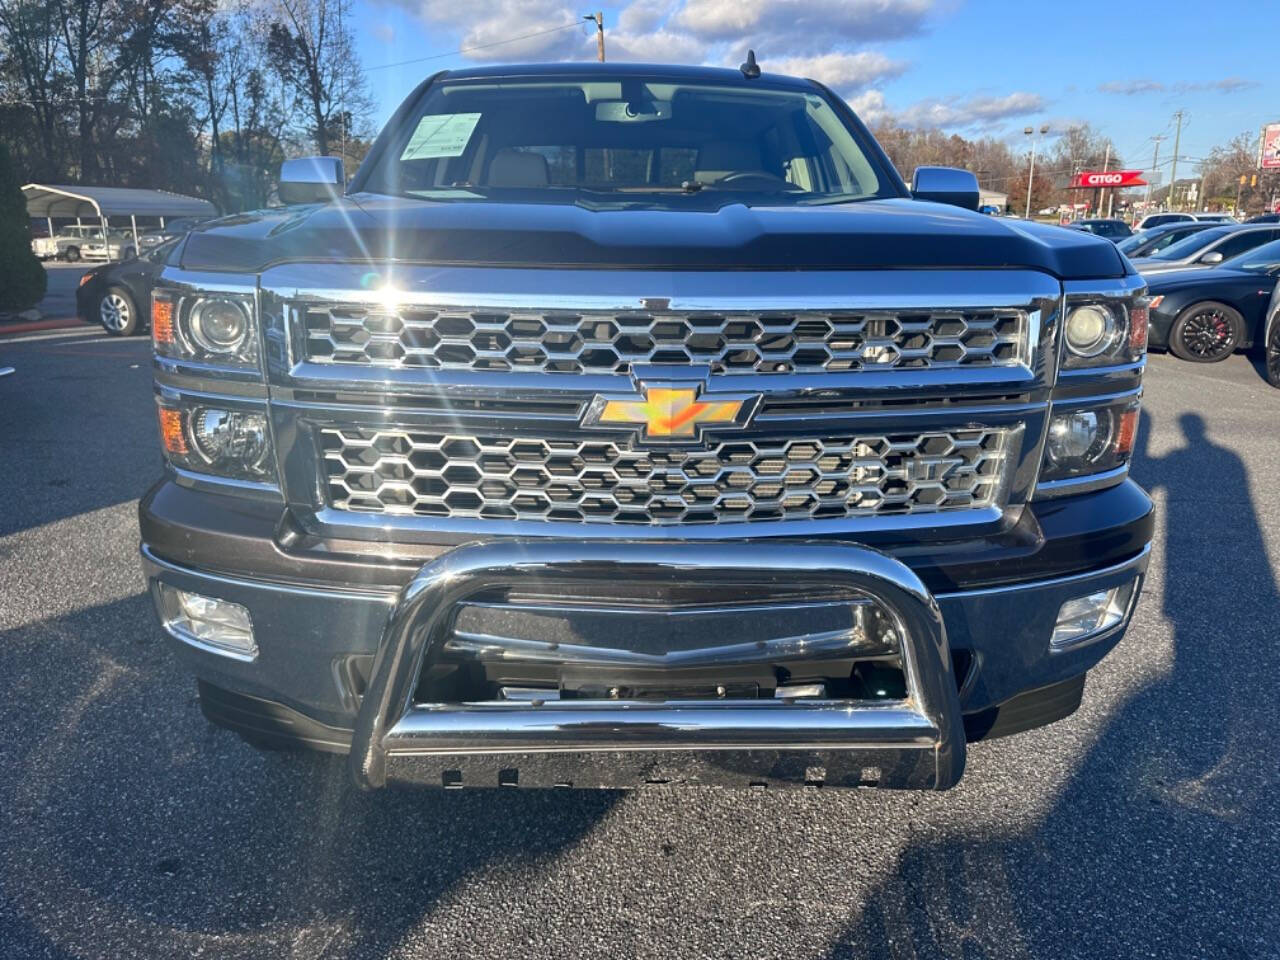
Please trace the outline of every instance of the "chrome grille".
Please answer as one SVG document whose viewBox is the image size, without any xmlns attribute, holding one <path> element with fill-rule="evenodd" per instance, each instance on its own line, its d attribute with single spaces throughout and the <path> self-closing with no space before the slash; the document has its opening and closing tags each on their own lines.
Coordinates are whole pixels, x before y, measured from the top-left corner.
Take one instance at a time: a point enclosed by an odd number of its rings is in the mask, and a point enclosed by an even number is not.
<svg viewBox="0 0 1280 960">
<path fill-rule="evenodd" d="M 714 313 L 555 312 L 296 304 L 295 309 L 304 332 L 304 356 L 312 362 L 437 369 L 611 374 L 628 372 L 632 364 L 706 364 L 712 372 L 733 374 L 855 371 L 866 368 L 938 368 L 1012 366 L 1025 361 L 1028 322 L 1025 310 L 905 310 Z"/>
<path fill-rule="evenodd" d="M 1009 430 L 990 428 L 795 439 L 718 441 L 698 448 L 631 449 L 625 441 L 516 438 L 394 429 L 327 427 L 318 431 L 330 505 L 341 510 L 433 517 L 645 524 L 654 525 L 839 518 L 942 512 L 990 506 L 996 503 L 1009 450 Z"/>
</svg>

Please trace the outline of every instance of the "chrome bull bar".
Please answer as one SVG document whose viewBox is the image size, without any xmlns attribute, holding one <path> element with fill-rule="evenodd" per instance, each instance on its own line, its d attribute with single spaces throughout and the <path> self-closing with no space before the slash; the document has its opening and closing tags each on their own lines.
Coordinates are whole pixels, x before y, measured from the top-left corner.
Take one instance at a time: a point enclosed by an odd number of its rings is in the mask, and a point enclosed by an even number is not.
<svg viewBox="0 0 1280 960">
<path fill-rule="evenodd" d="M 445 787 L 519 785 L 617 787 L 670 781 L 751 785 L 824 785 L 946 789 L 959 781 L 965 762 L 965 738 L 943 621 L 933 597 L 907 566 L 879 552 L 858 545 L 527 541 L 514 540 L 461 547 L 426 565 L 404 589 L 384 633 L 354 729 L 350 760 L 353 777 L 367 789 L 401 781 Z M 598 700 L 455 703 L 415 703 L 418 677 L 449 640 L 458 604 L 483 592 L 547 581 L 598 586 L 634 580 L 706 587 L 806 588 L 849 590 L 872 597 L 896 618 L 907 694 L 903 700 Z"/>
</svg>

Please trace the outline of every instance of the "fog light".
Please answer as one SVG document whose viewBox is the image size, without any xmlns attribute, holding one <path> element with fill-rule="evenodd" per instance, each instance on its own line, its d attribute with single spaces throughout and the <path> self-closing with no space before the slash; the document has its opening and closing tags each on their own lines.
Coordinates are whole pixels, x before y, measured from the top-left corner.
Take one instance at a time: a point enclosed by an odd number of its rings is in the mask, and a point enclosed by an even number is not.
<svg viewBox="0 0 1280 960">
<path fill-rule="evenodd" d="M 253 660 L 257 654 L 249 612 L 244 606 L 227 601 L 181 590 L 166 584 L 160 584 L 159 589 L 162 618 L 166 629 L 181 640 L 217 653 L 245 660 Z"/>
<path fill-rule="evenodd" d="M 1126 583 L 1111 588 L 1068 600 L 1060 608 L 1050 643 L 1052 648 L 1063 648 L 1097 636 L 1115 627 L 1124 620 L 1133 597 L 1137 581 L 1136 577 Z"/>
</svg>

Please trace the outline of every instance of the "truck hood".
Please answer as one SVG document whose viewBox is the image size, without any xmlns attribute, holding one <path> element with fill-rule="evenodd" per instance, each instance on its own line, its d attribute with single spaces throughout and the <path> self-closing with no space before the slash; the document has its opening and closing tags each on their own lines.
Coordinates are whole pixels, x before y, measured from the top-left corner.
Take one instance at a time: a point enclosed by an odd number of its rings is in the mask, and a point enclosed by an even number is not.
<svg viewBox="0 0 1280 960">
<path fill-rule="evenodd" d="M 181 251 L 180 262 L 185 269 L 255 273 L 277 263 L 306 261 L 391 262 L 486 266 L 693 270 L 1034 269 L 1063 279 L 1117 277 L 1132 271 L 1110 241 L 1050 225 L 995 218 L 947 205 L 900 199 L 805 207 L 750 207 L 734 203 L 715 210 L 685 211 L 643 209 L 591 210 L 569 204 L 432 202 L 359 193 L 330 204 L 259 211 L 223 218 L 193 229 Z"/>
</svg>

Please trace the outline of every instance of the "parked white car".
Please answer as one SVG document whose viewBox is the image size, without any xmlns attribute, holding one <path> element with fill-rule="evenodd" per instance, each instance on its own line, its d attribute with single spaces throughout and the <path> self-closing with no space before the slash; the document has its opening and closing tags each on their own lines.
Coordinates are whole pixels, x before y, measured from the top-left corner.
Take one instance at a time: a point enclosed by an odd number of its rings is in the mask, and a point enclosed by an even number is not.
<svg viewBox="0 0 1280 960">
<path fill-rule="evenodd" d="M 57 259 L 75 262 L 84 259 L 101 259 L 108 260 L 127 259 L 135 256 L 136 250 L 131 232 L 112 229 L 108 230 L 105 237 L 101 226 L 71 226 L 62 227 L 52 238 L 37 238 L 32 241 L 33 252 L 41 259 Z"/>
</svg>

